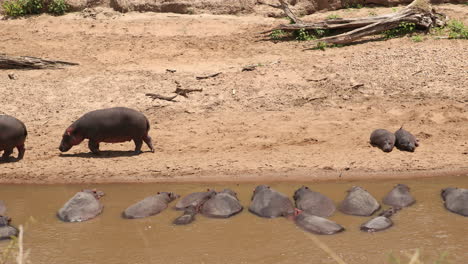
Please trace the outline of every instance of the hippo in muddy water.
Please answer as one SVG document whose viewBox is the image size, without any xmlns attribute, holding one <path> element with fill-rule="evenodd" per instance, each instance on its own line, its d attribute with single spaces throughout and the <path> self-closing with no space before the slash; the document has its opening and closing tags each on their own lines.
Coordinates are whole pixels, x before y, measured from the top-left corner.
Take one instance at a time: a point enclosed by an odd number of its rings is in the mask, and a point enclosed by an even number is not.
<svg viewBox="0 0 468 264">
<path fill-rule="evenodd" d="M 3 155 L 0 159 L 0 161 L 9 161 L 9 158 L 15 147 L 18 151 L 18 155 L 17 160 L 23 159 L 25 152 L 25 142 L 27 135 L 27 131 L 26 127 L 24 123 L 14 117 L 7 115 L 0 115 L 0 152 L 3 151 Z"/>
<path fill-rule="evenodd" d="M 17 236 L 19 232 L 18 229 L 10 225 L 11 220 L 12 219 L 6 216 L 0 215 L 0 240 L 10 239 L 11 237 L 16 236 Z"/>
<path fill-rule="evenodd" d="M 6 211 L 6 207 L 5 204 L 1 199 L 0 202 L 0 216 L 5 215 Z"/>
<path fill-rule="evenodd" d="M 415 203 L 416 201 L 412 196 L 410 193 L 410 190 L 408 186 L 403 184 L 397 184 L 383 199 L 383 203 L 390 206 L 404 208 L 402 207 L 407 207 Z"/>
<path fill-rule="evenodd" d="M 252 201 L 249 208 L 250 212 L 257 215 L 261 217 L 270 218 L 281 217 L 279 216 L 288 217 L 294 215 L 294 207 L 292 203 L 289 198 L 285 195 L 273 189 L 269 186 L 265 185 L 260 185 L 255 188 L 252 198 Z"/>
<path fill-rule="evenodd" d="M 136 203 L 125 209 L 121 216 L 124 218 L 131 219 L 149 217 L 147 216 L 155 215 L 161 212 L 167 208 L 168 204 L 179 197 L 179 196 L 171 192 L 158 192 L 156 195 L 150 196 Z"/>
<path fill-rule="evenodd" d="M 392 207 L 380 213 L 379 216 L 375 217 L 361 225 L 360 228 L 361 231 L 370 232 L 376 232 L 385 230 L 393 226 L 393 222 L 390 218 L 391 216 L 401 209 L 401 207 L 396 207 L 394 208 Z"/>
<path fill-rule="evenodd" d="M 182 198 L 175 206 L 175 210 L 184 210 L 184 214 L 175 219 L 173 223 L 177 225 L 183 225 L 191 223 L 195 219 L 195 215 L 200 211 L 204 203 L 209 199 L 217 193 L 213 190 L 208 189 L 206 192 L 198 192 L 192 193 Z"/>
<path fill-rule="evenodd" d="M 77 193 L 68 201 L 65 204 L 58 212 L 57 215 L 59 219 L 65 222 L 78 222 L 85 221 L 91 219 L 95 217 L 101 213 L 103 209 L 103 205 L 98 200 L 105 194 L 101 191 L 91 190 L 86 189 Z"/>
<path fill-rule="evenodd" d="M 380 205 L 377 201 L 372 195 L 362 188 L 357 186 L 353 186 L 349 191 L 345 199 L 341 202 L 338 208 L 343 213 L 352 215 L 361 216 L 370 216 L 375 212 L 380 209 Z"/>
<path fill-rule="evenodd" d="M 468 216 L 468 189 L 457 188 L 449 187 L 451 188 L 446 188 L 442 190 L 441 195 L 443 199 L 446 209 L 454 213 L 464 216 Z"/>
<path fill-rule="evenodd" d="M 215 218 L 227 218 L 232 216 L 242 211 L 244 207 L 240 203 L 235 192 L 229 189 L 226 189 L 217 193 L 204 203 L 201 209 L 201 213 L 205 216 Z"/>
<path fill-rule="evenodd" d="M 416 137 L 409 132 L 405 130 L 404 130 L 402 126 L 400 129 L 395 132 L 395 146 L 400 150 L 405 151 L 414 152 L 415 148 L 419 146 L 419 143 Z"/>
<path fill-rule="evenodd" d="M 305 211 L 301 211 L 295 218 L 295 223 L 300 227 L 305 230 L 316 234 L 327 235 L 335 234 L 341 232 L 345 230 L 342 226 L 332 221 L 322 217 L 311 214 Z"/>
<path fill-rule="evenodd" d="M 336 208 L 333 201 L 329 198 L 317 192 L 310 190 L 307 186 L 303 186 L 295 191 L 293 198 L 294 198 L 297 208 L 310 214 L 322 217 L 329 217 L 335 212 Z"/>
<path fill-rule="evenodd" d="M 392 151 L 395 144 L 395 139 L 396 141 L 395 135 L 389 131 L 384 129 L 375 129 L 371 134 L 370 138 L 370 142 L 372 146 L 380 148 L 382 151 L 386 152 L 390 152 Z"/>
<path fill-rule="evenodd" d="M 99 154 L 99 143 L 104 142 L 113 143 L 133 140 L 135 144 L 135 154 L 140 154 L 143 141 L 147 144 L 151 151 L 154 152 L 151 138 L 148 134 L 150 127 L 148 119 L 141 113 L 132 109 L 121 107 L 110 108 L 92 111 L 82 116 L 66 129 L 59 147 L 60 152 L 66 152 L 74 146 L 79 144 L 85 139 L 89 139 L 89 148 L 93 154 Z"/>
</svg>

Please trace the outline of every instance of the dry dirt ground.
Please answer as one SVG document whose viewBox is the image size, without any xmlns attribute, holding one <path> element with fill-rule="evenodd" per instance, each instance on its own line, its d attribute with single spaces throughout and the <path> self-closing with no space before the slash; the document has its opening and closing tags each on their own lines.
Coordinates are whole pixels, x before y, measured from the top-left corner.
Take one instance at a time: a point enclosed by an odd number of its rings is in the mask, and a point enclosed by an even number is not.
<svg viewBox="0 0 468 264">
<path fill-rule="evenodd" d="M 0 21 L 0 51 L 9 55 L 32 56 L 76 62 L 81 65 L 58 70 L 0 70 L 0 113 L 12 114 L 26 123 L 29 133 L 24 161 L 0 164 L 0 182 L 28 183 L 135 182 L 166 181 L 217 181 L 342 179 L 444 175 L 453 173 L 468 174 L 468 42 L 464 40 L 435 39 L 431 36 L 424 36 L 424 41 L 416 43 L 407 37 L 382 41 L 371 41 L 324 51 L 312 50 L 309 42 L 288 41 L 275 43 L 259 33 L 287 20 L 252 16 L 228 16 L 133 13 L 122 14 L 103 8 L 57 17 L 44 15 L 21 19 Z M 89 153 L 86 142 L 61 155 L 58 148 L 63 132 L 72 122 L 88 111 L 115 106 L 125 106 L 141 110 L 149 119 L 156 152 L 132 156 L 133 143 L 102 144 L 103 155 L 97 157 Z M 413 153 L 395 150 L 387 154 L 369 145 L 369 135 L 376 127 L 396 131 L 402 125 L 420 139 L 420 147 Z M 391 8 L 365 8 L 313 14 L 304 20 L 321 19 L 336 13 L 342 17 L 366 16 L 373 12 L 380 14 L 393 12 Z M 204 91 L 191 93 L 188 98 L 177 97 L 175 102 L 152 100 L 144 95 L 149 92 L 172 96 L 177 81 L 184 88 L 200 88 Z M 440 5 L 440 10 L 467 23 L 468 9 L 467 5 Z M 203 80 L 195 77 L 221 72 L 219 76 Z M 259 65 L 254 71 L 241 71 L 245 65 Z M 14 74 L 17 79 L 11 80 L 7 74 Z M 166 69 L 177 70 L 171 74 Z"/>
</svg>

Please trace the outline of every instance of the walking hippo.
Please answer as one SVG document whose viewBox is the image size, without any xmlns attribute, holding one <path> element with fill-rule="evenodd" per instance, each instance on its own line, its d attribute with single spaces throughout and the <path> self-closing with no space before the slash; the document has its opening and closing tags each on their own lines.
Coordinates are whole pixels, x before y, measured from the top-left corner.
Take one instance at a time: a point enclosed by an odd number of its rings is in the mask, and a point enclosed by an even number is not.
<svg viewBox="0 0 468 264">
<path fill-rule="evenodd" d="M 220 218 L 227 218 L 232 216 L 242 211 L 244 207 L 240 203 L 235 192 L 229 189 L 225 189 L 222 191 L 217 193 L 204 203 L 201 209 L 201 213 L 207 217 Z"/>
<path fill-rule="evenodd" d="M 156 195 L 150 196 L 132 205 L 126 209 L 124 211 L 122 214 L 123 218 L 131 219 L 149 217 L 147 216 L 155 215 L 161 212 L 167 208 L 168 204 L 179 197 L 179 196 L 174 193 L 170 192 L 158 192 Z"/>
<path fill-rule="evenodd" d="M 404 208 L 402 207 L 407 207 L 415 203 L 416 201 L 412 196 L 410 193 L 410 189 L 407 185 L 401 184 L 397 184 L 383 199 L 383 203 L 390 206 Z"/>
<path fill-rule="evenodd" d="M 105 194 L 101 191 L 91 190 L 86 189 L 77 193 L 68 201 L 65 204 L 58 212 L 57 215 L 59 219 L 65 222 L 78 222 L 85 221 L 91 219 L 95 217 L 101 213 L 103 209 L 103 205 L 98 201 Z"/>
<path fill-rule="evenodd" d="M 349 190 L 347 195 L 345 199 L 341 203 L 338 209 L 342 212 L 346 214 L 354 215 L 359 216 L 370 216 L 380 208 L 380 206 L 376 199 L 364 189 L 358 186 L 354 186 Z"/>
<path fill-rule="evenodd" d="M 464 216 L 468 216 L 468 189 L 457 188 L 449 187 L 451 188 L 446 188 L 442 190 L 441 195 L 444 201 L 444 204 L 447 209 L 452 212 Z"/>
<path fill-rule="evenodd" d="M 294 207 L 292 203 L 289 198 L 285 195 L 273 189 L 269 186 L 265 185 L 260 185 L 255 188 L 252 199 L 249 209 L 250 212 L 257 215 L 261 217 L 269 218 L 273 218 L 282 216 L 286 217 L 294 215 Z"/>
<path fill-rule="evenodd" d="M 147 144 L 151 151 L 154 152 L 151 138 L 148 134 L 150 127 L 148 119 L 141 113 L 135 110 L 123 107 L 110 108 L 92 111 L 82 116 L 66 129 L 59 147 L 60 152 L 66 152 L 74 146 L 79 144 L 85 139 L 89 139 L 89 148 L 93 154 L 99 154 L 99 146 L 100 142 L 106 142 L 110 143 L 123 142 L 133 140 L 135 144 L 135 154 L 140 154 L 143 141 Z"/>
<path fill-rule="evenodd" d="M 375 217 L 361 225 L 360 228 L 361 231 L 370 232 L 376 232 L 384 230 L 389 228 L 393 225 L 393 221 L 389 218 L 394 214 L 399 210 L 400 210 L 400 207 L 396 208 L 390 208 L 380 213 L 379 216 Z"/>
<path fill-rule="evenodd" d="M 414 152 L 415 148 L 419 146 L 418 139 L 417 141 L 416 137 L 409 132 L 405 130 L 401 127 L 400 129 L 395 132 L 395 146 L 400 150 L 405 151 Z"/>
<path fill-rule="evenodd" d="M 294 198 L 297 208 L 310 214 L 322 217 L 329 217 L 335 212 L 336 208 L 333 201 L 329 198 L 320 193 L 310 190 L 307 186 L 303 186 L 295 191 L 293 198 Z"/>
<path fill-rule="evenodd" d="M 175 210 L 184 210 L 184 214 L 173 221 L 174 224 L 179 225 L 183 225 L 191 223 L 195 219 L 195 215 L 200 211 L 204 203 L 209 199 L 217 193 L 213 190 L 208 189 L 206 192 L 198 192 L 190 194 L 182 198 L 175 206 Z"/>
<path fill-rule="evenodd" d="M 23 159 L 25 152 L 25 142 L 27 135 L 27 131 L 26 127 L 24 123 L 14 117 L 7 115 L 0 115 L 0 152 L 3 151 L 3 155 L 0 159 L 0 161 L 8 161 L 10 156 L 13 152 L 15 147 L 18 151 L 18 155 L 17 160 Z"/>
<path fill-rule="evenodd" d="M 10 225 L 11 220 L 12 219 L 6 216 L 0 215 L 0 240 L 10 239 L 11 237 L 16 236 L 17 236 L 19 232 L 17 228 Z"/>
<path fill-rule="evenodd" d="M 389 131 L 384 129 L 375 129 L 371 134 L 370 138 L 370 142 L 372 146 L 380 148 L 382 151 L 387 152 L 391 152 L 395 144 L 395 139 L 396 141 L 395 135 Z"/>
<path fill-rule="evenodd" d="M 295 223 L 300 227 L 305 230 L 316 234 L 327 235 L 335 234 L 341 232 L 345 230 L 342 226 L 332 221 L 322 217 L 311 214 L 305 211 L 301 211 L 295 218 Z"/>
</svg>

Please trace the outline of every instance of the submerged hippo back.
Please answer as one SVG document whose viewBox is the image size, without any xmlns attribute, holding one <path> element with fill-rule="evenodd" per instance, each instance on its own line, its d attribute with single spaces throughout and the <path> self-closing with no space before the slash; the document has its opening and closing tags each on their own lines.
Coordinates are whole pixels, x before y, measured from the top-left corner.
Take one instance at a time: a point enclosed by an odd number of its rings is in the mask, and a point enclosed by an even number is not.
<svg viewBox="0 0 468 264">
<path fill-rule="evenodd" d="M 444 202 L 446 208 L 450 211 L 464 216 L 468 216 L 468 189 L 456 188 L 447 188 L 443 190 L 442 191 L 442 195 Z"/>
<path fill-rule="evenodd" d="M 101 213 L 103 209 L 103 205 L 98 201 L 92 193 L 86 192 L 78 192 L 75 196 L 65 203 L 65 205 L 59 210 L 57 215 L 60 220 L 67 222 L 78 222 L 85 221 L 91 219 L 95 217 Z"/>
<path fill-rule="evenodd" d="M 213 196 L 207 201 L 203 205 L 201 212 L 205 216 L 217 218 L 226 218 L 234 215 L 242 211 L 244 209 L 240 204 L 239 200 L 234 196 L 229 193 L 225 192 L 221 192 Z"/>
<path fill-rule="evenodd" d="M 332 215 L 336 209 L 334 203 L 331 199 L 320 193 L 311 190 L 305 186 L 297 190 L 294 195 L 294 200 L 295 198 L 297 208 L 306 212 L 310 214 L 319 216 L 324 217 L 328 217 Z"/>
<path fill-rule="evenodd" d="M 360 187 L 352 187 L 348 192 L 346 197 L 339 206 L 339 210 L 344 213 L 347 214 L 361 216 L 369 216 L 371 215 L 380 208 L 380 206 L 376 199 L 364 189 Z"/>
<path fill-rule="evenodd" d="M 300 227 L 307 231 L 317 234 L 331 235 L 346 230 L 342 226 L 332 221 L 325 218 L 313 215 L 306 212 L 301 212 L 295 219 L 296 224 Z"/>
<path fill-rule="evenodd" d="M 272 189 L 268 187 L 269 188 L 256 189 L 250 206 L 249 211 L 259 216 L 269 218 L 292 215 L 294 212 L 294 208 L 292 203 L 287 196 Z"/>
<path fill-rule="evenodd" d="M 159 194 L 152 196 L 146 198 L 132 205 L 125 210 L 122 215 L 125 218 L 131 219 L 138 218 L 142 218 L 157 214 L 167 208 L 168 203 L 174 200 L 174 196 L 169 193 L 159 193 Z"/>
<path fill-rule="evenodd" d="M 406 207 L 411 205 L 415 203 L 416 202 L 415 200 L 410 193 L 409 188 L 409 187 L 403 184 L 399 184 L 393 188 L 383 199 L 383 203 L 387 205 L 398 207 Z"/>
<path fill-rule="evenodd" d="M 361 225 L 360 230 L 363 231 L 370 232 L 374 232 L 381 231 L 387 229 L 392 226 L 393 226 L 393 224 L 392 220 L 384 216 L 380 216 L 373 218 L 370 220 Z"/>
</svg>

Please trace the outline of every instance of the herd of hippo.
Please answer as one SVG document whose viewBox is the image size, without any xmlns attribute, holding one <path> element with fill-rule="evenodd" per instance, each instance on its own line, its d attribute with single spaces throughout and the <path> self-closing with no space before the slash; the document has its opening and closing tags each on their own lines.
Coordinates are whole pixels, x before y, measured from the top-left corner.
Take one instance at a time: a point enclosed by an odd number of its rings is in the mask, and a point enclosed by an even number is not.
<svg viewBox="0 0 468 264">
<path fill-rule="evenodd" d="M 135 144 L 135 154 L 141 153 L 142 145 L 144 141 L 153 153 L 154 151 L 151 138 L 148 134 L 150 127 L 148 119 L 141 113 L 133 109 L 122 107 L 113 107 L 115 108 L 102 109 L 89 112 L 85 114 L 69 126 L 64 133 L 59 148 L 60 152 L 65 152 L 69 150 L 74 146 L 80 144 L 83 140 L 88 139 L 88 146 L 91 152 L 95 154 L 99 154 L 99 144 L 102 142 L 113 143 L 129 141 L 133 140 Z M 10 157 L 16 147 L 18 151 L 17 160 L 21 160 L 24 156 L 25 152 L 25 142 L 27 135 L 27 130 L 25 124 L 14 117 L 7 115 L 0 115 L 0 152 L 4 151 L 0 161 L 9 161 Z M 393 133 L 383 129 L 378 129 L 372 132 L 370 139 L 371 145 L 378 147 L 385 152 L 391 152 L 394 146 L 401 150 L 413 152 L 419 144 L 415 136 L 402 128 Z"/>
<path fill-rule="evenodd" d="M 380 204 L 372 195 L 362 188 L 355 186 L 348 190 L 346 197 L 341 201 L 337 207 L 331 199 L 320 193 L 303 186 L 295 191 L 293 197 L 295 204 L 285 195 L 266 185 L 259 185 L 254 190 L 248 210 L 259 217 L 269 218 L 284 217 L 293 221 L 301 228 L 311 233 L 329 235 L 344 231 L 344 227 L 328 219 L 337 209 L 344 214 L 359 216 L 371 216 L 381 208 Z M 172 222 L 176 225 L 185 225 L 194 221 L 197 214 L 213 218 L 228 218 L 241 212 L 243 208 L 234 191 L 227 189 L 220 192 L 208 189 L 207 191 L 188 194 L 177 202 L 174 209 L 184 212 Z M 80 222 L 92 219 L 102 213 L 104 207 L 99 200 L 105 194 L 101 191 L 85 189 L 77 193 L 58 210 L 57 217 L 64 222 Z M 413 205 L 416 201 L 410 193 L 409 187 L 403 184 L 398 184 L 383 198 L 382 203 L 391 207 L 381 212 L 377 216 L 362 224 L 359 229 L 368 232 L 375 232 L 387 229 L 393 225 L 391 216 L 403 208 Z M 122 218 L 131 219 L 143 218 L 158 214 L 167 208 L 170 203 L 180 197 L 176 194 L 171 192 L 160 192 L 131 205 L 122 212 Z M 464 216 L 468 216 L 468 189 L 454 188 L 444 188 L 441 193 L 444 204 L 449 211 Z M 0 239 L 6 239 L 17 235 L 18 230 L 10 224 L 11 219 L 5 215 L 6 209 L 4 203 L 0 200 Z"/>
</svg>

